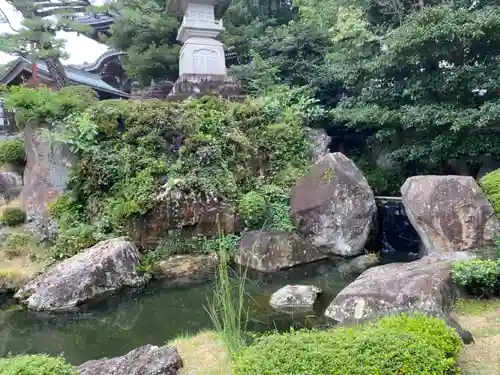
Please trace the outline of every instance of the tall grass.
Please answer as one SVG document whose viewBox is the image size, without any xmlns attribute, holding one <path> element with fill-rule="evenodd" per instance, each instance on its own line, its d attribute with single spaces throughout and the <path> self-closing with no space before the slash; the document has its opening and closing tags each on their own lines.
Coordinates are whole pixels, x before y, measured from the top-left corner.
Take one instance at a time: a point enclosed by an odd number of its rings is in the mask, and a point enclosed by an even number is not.
<svg viewBox="0 0 500 375">
<path fill-rule="evenodd" d="M 220 263 L 217 269 L 213 299 L 208 299 L 208 305 L 205 309 L 209 315 L 213 323 L 215 330 L 220 334 L 232 356 L 238 356 L 245 346 L 245 340 L 248 318 L 248 314 L 244 308 L 246 273 L 246 269 L 237 275 L 231 276 L 230 274 L 231 270 L 229 266 L 230 256 L 226 248 L 220 247 L 219 250 Z"/>
</svg>

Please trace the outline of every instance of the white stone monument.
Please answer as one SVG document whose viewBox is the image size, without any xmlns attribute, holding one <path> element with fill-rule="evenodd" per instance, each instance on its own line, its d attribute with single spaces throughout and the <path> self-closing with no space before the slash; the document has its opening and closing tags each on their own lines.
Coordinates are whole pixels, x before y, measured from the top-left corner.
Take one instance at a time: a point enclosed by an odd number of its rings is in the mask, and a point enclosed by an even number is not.
<svg viewBox="0 0 500 375">
<path fill-rule="evenodd" d="M 175 16 L 183 15 L 183 20 L 177 35 L 177 39 L 183 43 L 180 53 L 179 66 L 179 81 L 185 82 L 198 83 L 204 81 L 219 81 L 224 82 L 226 78 L 226 69 L 224 49 L 222 43 L 216 39 L 224 29 L 221 18 L 230 1 L 226 0 L 167 0 L 167 6 L 166 10 L 167 14 Z"/>
</svg>

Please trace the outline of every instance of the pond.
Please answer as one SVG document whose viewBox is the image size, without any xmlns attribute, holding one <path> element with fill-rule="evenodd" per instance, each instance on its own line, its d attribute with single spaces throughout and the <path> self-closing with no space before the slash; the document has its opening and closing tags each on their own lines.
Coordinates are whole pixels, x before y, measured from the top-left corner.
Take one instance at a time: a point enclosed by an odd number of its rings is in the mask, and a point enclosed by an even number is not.
<svg viewBox="0 0 500 375">
<path fill-rule="evenodd" d="M 123 355 L 129 351 L 146 344 L 161 345 L 178 336 L 212 328 L 212 323 L 205 309 L 207 305 L 207 298 L 211 298 L 213 291 L 212 282 L 191 287 L 172 289 L 160 284 L 152 284 L 146 289 L 140 292 L 127 291 L 87 310 L 77 313 L 52 315 L 5 307 L 0 313 L 0 356 L 5 356 L 9 353 L 20 354 L 46 353 L 52 355 L 64 354 L 67 360 L 76 365 L 88 360 Z M 282 271 L 272 275 L 248 274 L 247 286 L 249 319 L 248 329 L 260 332 L 275 329 L 283 330 L 291 327 L 307 327 L 330 324 L 323 316 L 323 312 L 338 292 L 354 278 L 340 274 L 334 262 L 322 262 L 299 267 L 289 271 Z M 323 289 L 324 293 L 312 313 L 305 315 L 280 314 L 273 311 L 268 304 L 270 295 L 281 287 L 290 283 L 315 285 Z"/>
</svg>

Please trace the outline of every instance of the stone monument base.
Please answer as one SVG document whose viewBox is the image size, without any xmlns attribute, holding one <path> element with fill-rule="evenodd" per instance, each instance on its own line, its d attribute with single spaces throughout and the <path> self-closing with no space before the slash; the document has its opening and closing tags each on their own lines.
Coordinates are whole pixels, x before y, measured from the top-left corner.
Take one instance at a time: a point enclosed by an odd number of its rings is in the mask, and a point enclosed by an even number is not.
<svg viewBox="0 0 500 375">
<path fill-rule="evenodd" d="M 244 91 L 239 83 L 231 77 L 224 75 L 183 75 L 178 78 L 173 87 L 167 99 L 172 100 L 183 100 L 190 97 L 200 97 L 206 95 L 212 95 L 231 100 L 238 101 L 243 101 L 245 98 Z"/>
</svg>

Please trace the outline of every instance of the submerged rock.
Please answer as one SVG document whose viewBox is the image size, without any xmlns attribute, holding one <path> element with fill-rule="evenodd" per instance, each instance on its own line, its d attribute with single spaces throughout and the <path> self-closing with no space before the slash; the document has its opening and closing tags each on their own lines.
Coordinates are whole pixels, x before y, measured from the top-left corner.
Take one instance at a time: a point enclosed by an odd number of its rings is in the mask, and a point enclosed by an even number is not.
<svg viewBox="0 0 500 375">
<path fill-rule="evenodd" d="M 338 265 L 339 271 L 344 274 L 360 274 L 366 270 L 372 267 L 379 265 L 380 261 L 377 254 L 371 253 L 369 254 L 365 254 L 343 262 Z"/>
<path fill-rule="evenodd" d="M 188 255 L 178 255 L 170 257 L 167 259 L 156 264 L 153 270 L 153 276 L 157 279 L 168 281 L 168 285 L 184 285 L 202 282 L 214 279 L 216 274 L 216 268 L 219 263 L 219 259 L 217 253 L 210 253 L 212 254 Z"/>
<path fill-rule="evenodd" d="M 500 224 L 491 205 L 483 195 L 477 183 L 471 176 L 416 176 L 408 179 L 401 188 L 402 197 L 407 216 L 418 233 L 425 247 L 426 253 L 443 252 L 451 252 L 479 248 L 493 245 L 493 238 L 496 231 L 500 229 Z"/>
<path fill-rule="evenodd" d="M 385 315 L 403 312 L 416 312 L 440 314 L 447 314 L 450 310 L 456 293 L 456 289 L 452 282 L 450 274 L 451 265 L 454 261 L 472 258 L 468 253 L 435 254 L 426 256 L 419 260 L 408 263 L 396 263 L 378 266 L 370 269 L 361 274 L 357 279 L 341 291 L 327 309 L 325 313 L 326 316 L 339 322 L 367 320 Z"/>
<path fill-rule="evenodd" d="M 362 173 L 352 161 L 340 153 L 329 153 L 314 165 L 313 165 L 308 173 L 299 180 L 293 189 L 290 204 L 292 217 L 300 231 L 304 233 L 316 248 L 323 253 L 344 256 L 355 256 L 363 253 L 365 244 L 368 238 L 373 218 L 376 211 L 376 205 L 373 193 L 366 179 Z"/>
<path fill-rule="evenodd" d="M 79 374 L 82 375 L 178 375 L 180 370 L 183 366 L 182 360 L 175 348 L 167 346 L 160 347 L 151 345 L 145 345 L 122 356 L 108 359 L 92 360 L 84 363 L 78 367 Z"/>
<path fill-rule="evenodd" d="M 74 256 L 59 263 L 24 286 L 15 294 L 15 298 L 30 309 L 41 311 L 59 311 L 72 310 L 81 305 L 92 300 L 103 297 L 126 287 L 135 287 L 143 285 L 146 280 L 137 273 L 136 268 L 140 263 L 140 253 L 134 244 L 123 238 L 117 238 L 104 241 Z"/>
<path fill-rule="evenodd" d="M 270 299 L 270 305 L 276 309 L 311 309 L 322 291 L 318 287 L 310 285 L 288 285 L 273 293 Z"/>
<path fill-rule="evenodd" d="M 292 267 L 297 265 L 309 263 L 326 258 L 325 255 L 317 251 L 314 247 L 307 243 L 296 234 L 285 232 L 279 232 L 251 231 L 246 233 L 241 240 L 239 250 L 235 257 L 236 263 L 254 270 L 265 272 L 271 272 Z"/>
</svg>

